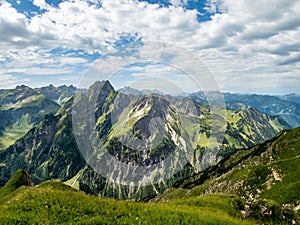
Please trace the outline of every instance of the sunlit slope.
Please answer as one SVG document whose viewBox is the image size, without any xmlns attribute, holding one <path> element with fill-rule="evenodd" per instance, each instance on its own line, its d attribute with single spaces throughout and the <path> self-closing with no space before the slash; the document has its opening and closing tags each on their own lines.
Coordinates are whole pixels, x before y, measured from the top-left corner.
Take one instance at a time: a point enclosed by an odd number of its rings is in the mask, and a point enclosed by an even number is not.
<svg viewBox="0 0 300 225">
<path fill-rule="evenodd" d="M 228 195 L 207 195 L 191 199 L 180 199 L 166 203 L 143 203 L 113 200 L 89 196 L 57 181 L 48 181 L 37 186 L 21 186 L 18 188 L 10 190 L 9 197 L 4 199 L 0 197 L 1 204 L 0 207 L 0 224 L 81 224 L 236 224 L 244 225 L 257 224 L 252 220 L 244 220 L 241 215 L 237 210 L 237 201 L 236 197 Z"/>
</svg>

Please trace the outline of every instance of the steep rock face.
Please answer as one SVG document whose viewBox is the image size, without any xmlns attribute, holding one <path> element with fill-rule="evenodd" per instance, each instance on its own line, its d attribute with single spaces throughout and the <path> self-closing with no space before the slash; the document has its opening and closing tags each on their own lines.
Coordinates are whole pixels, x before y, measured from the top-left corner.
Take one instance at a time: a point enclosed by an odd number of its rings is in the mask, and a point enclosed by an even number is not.
<svg viewBox="0 0 300 225">
<path fill-rule="evenodd" d="M 115 96 L 115 92 L 113 88 L 109 82 L 108 81 L 104 81 L 102 82 L 97 82 L 92 85 L 89 89 L 87 95 L 90 98 L 89 101 L 94 101 L 95 97 L 96 99 L 95 113 L 96 121 L 103 113 L 104 112 L 108 111 L 109 104 L 113 104 L 113 101 Z M 106 101 L 106 105 L 105 103 Z"/>
</svg>

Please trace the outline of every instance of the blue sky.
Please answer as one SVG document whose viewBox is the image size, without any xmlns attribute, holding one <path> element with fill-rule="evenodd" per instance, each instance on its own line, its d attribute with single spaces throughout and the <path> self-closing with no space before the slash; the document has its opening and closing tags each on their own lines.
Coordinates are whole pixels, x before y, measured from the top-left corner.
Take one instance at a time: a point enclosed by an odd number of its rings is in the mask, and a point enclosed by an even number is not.
<svg viewBox="0 0 300 225">
<path fill-rule="evenodd" d="M 189 52 L 207 66 L 217 83 L 220 91 L 251 93 L 269 93 L 274 94 L 299 93 L 300 79 L 300 2 L 296 0 L 258 0 L 254 2 L 247 0 L 147 0 L 81 0 L 63 1 L 41 0 L 0 0 L 0 88 L 12 88 L 17 85 L 24 84 L 34 87 L 52 84 L 57 85 L 70 85 L 81 86 L 82 81 L 97 62 L 116 63 L 120 59 L 135 57 L 135 61 L 146 58 L 140 56 L 144 50 L 144 43 L 165 43 L 176 46 Z M 118 71 L 114 76 L 115 86 L 138 83 L 138 79 L 133 82 L 132 77 L 148 79 L 156 74 L 162 75 L 166 82 L 159 81 L 160 86 L 167 89 L 174 80 L 182 73 L 181 68 L 174 68 L 175 63 L 168 57 L 168 52 L 162 51 L 158 57 L 157 62 L 141 62 L 141 66 L 120 64 Z M 178 89 L 196 91 L 196 87 L 184 85 Z M 190 65 L 196 67 L 200 65 Z"/>
</svg>

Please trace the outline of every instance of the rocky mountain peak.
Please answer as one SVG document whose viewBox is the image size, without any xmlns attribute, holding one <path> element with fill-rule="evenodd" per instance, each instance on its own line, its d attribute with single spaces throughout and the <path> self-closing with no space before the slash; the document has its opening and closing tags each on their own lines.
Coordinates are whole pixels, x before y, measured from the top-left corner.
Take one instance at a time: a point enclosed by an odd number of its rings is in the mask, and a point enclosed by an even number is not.
<svg viewBox="0 0 300 225">
<path fill-rule="evenodd" d="M 176 110 L 172 107 L 170 102 L 164 97 L 159 95 L 152 94 L 142 98 L 136 103 L 131 111 L 130 116 L 132 118 L 140 118 L 136 122 L 133 127 L 133 132 L 137 134 L 144 139 L 152 142 L 162 138 L 167 135 L 167 125 L 166 127 L 167 121 L 171 118 L 176 118 Z"/>
<path fill-rule="evenodd" d="M 148 115 L 152 117 L 156 117 L 165 118 L 167 112 L 170 105 L 170 102 L 165 98 L 161 96 L 153 94 L 141 99 L 141 101 L 137 102 L 137 105 L 135 106 L 137 110 L 141 110 L 141 109 L 146 107 L 147 106 L 149 107 L 149 111 Z"/>
<path fill-rule="evenodd" d="M 96 90 L 107 89 L 105 90 L 109 89 L 113 89 L 113 88 L 109 81 L 108 80 L 105 80 L 101 81 L 96 81 L 89 87 L 89 91 Z"/>
<path fill-rule="evenodd" d="M 95 102 L 96 100 L 99 104 L 99 101 L 103 103 L 105 99 L 109 93 L 110 91 L 114 90 L 114 89 L 110 83 L 109 81 L 96 81 L 90 86 L 87 92 L 87 96 L 89 97 L 90 102 Z"/>
</svg>

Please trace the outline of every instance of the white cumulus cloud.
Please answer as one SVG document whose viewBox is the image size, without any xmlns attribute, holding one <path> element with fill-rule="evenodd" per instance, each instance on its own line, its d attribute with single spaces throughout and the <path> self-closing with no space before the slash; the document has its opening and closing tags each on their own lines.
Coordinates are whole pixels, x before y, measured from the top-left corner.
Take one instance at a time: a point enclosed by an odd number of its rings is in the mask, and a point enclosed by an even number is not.
<svg viewBox="0 0 300 225">
<path fill-rule="evenodd" d="M 33 4 L 46 11 L 29 18 L 15 9 L 7 2 L 2 0 L 0 4 L 0 58 L 4 69 L 13 67 L 21 69 L 36 67 L 44 64 L 61 67 L 72 64 L 76 67 L 80 64 L 90 65 L 87 60 L 68 55 L 60 56 L 54 54 L 52 50 L 57 48 L 81 50 L 89 54 L 115 52 L 118 44 L 124 44 L 124 38 L 127 42 L 136 41 L 153 41 L 168 42 L 190 51 L 208 65 L 218 81 L 222 90 L 229 90 L 246 91 L 242 88 L 247 80 L 252 81 L 247 83 L 247 91 L 260 93 L 273 92 L 298 92 L 299 80 L 293 76 L 292 82 L 286 82 L 287 77 L 297 74 L 299 75 L 300 29 L 300 2 L 296 0 L 259 0 L 255 1 L 243 0 L 207 0 L 205 9 L 212 14 L 210 20 L 202 22 L 196 20 L 200 13 L 195 10 L 187 10 L 185 6 L 189 2 L 182 0 L 172 0 L 170 7 L 162 7 L 157 4 L 152 4 L 135 0 L 123 0 L 117 1 L 105 0 L 86 1 L 82 0 L 64 1 L 56 7 L 49 5 L 45 0 L 34 0 Z M 265 81 L 269 88 L 256 84 Z"/>
</svg>

